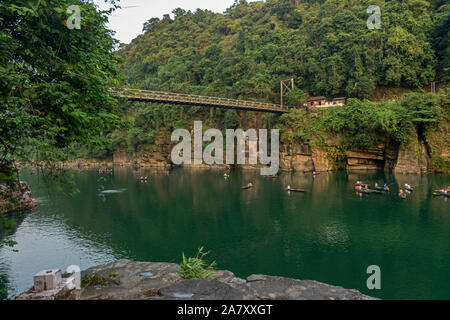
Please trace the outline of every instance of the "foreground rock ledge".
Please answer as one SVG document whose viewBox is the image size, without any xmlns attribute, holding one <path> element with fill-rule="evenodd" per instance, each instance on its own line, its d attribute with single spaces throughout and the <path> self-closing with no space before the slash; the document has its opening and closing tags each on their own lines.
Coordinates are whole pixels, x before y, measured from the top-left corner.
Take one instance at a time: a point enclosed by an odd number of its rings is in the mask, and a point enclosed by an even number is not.
<svg viewBox="0 0 450 320">
<path fill-rule="evenodd" d="M 361 294 L 359 291 L 346 289 L 310 280 L 300 280 L 262 275 L 250 275 L 246 280 L 235 277 L 231 271 L 217 271 L 207 280 L 184 280 L 178 276 L 178 264 L 166 263 L 135 262 L 128 260 L 120 260 L 108 264 L 90 268 L 82 272 L 81 276 L 98 274 L 107 278 L 113 275 L 115 279 L 119 280 L 120 284 L 108 286 L 94 286 L 72 291 L 53 298 L 56 299 L 83 300 L 373 300 L 374 298 Z M 32 289 L 16 298 L 22 300 L 29 300 L 36 299 Z"/>
</svg>

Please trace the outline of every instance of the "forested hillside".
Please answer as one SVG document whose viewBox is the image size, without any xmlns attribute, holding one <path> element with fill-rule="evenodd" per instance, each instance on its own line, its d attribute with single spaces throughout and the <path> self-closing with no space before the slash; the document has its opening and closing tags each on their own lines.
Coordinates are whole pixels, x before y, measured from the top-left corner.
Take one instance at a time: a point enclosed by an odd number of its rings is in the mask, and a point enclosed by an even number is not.
<svg viewBox="0 0 450 320">
<path fill-rule="evenodd" d="M 272 0 L 253 2 L 239 0 L 222 15 L 201 9 L 193 13 L 178 9 L 173 10 L 174 18 L 167 15 L 162 19 L 152 18 L 144 26 L 144 33 L 122 49 L 119 54 L 125 58 L 124 70 L 128 82 L 136 87 L 176 91 L 204 93 L 279 101 L 279 80 L 294 77 L 296 86 L 313 95 L 342 96 L 362 98 L 370 98 L 378 87 L 401 88 L 413 89 L 427 87 L 434 80 L 444 85 L 448 80 L 449 61 L 448 38 L 450 5 L 444 0 L 363 1 L 359 0 Z M 378 5 L 381 9 L 381 29 L 369 30 L 366 23 L 371 14 L 366 12 L 369 5 Z"/>
<path fill-rule="evenodd" d="M 301 104 L 307 95 L 344 96 L 350 98 L 345 109 L 324 111 L 318 119 L 301 110 L 285 116 L 247 114 L 229 110 L 197 108 L 159 104 L 128 104 L 123 108 L 130 113 L 131 127 L 125 134 L 113 133 L 113 143 L 102 155 L 111 154 L 116 150 L 126 150 L 129 154 L 153 151 L 159 136 L 168 136 L 173 128 L 189 128 L 193 119 L 204 120 L 206 126 L 222 129 L 244 127 L 249 124 L 281 128 L 283 145 L 302 144 L 308 146 L 319 143 L 324 148 L 324 134 L 340 135 L 337 158 L 350 148 L 366 148 L 380 144 L 407 144 L 416 137 L 416 131 L 422 140 L 426 131 L 434 131 L 443 120 L 440 131 L 445 132 L 448 128 L 448 91 L 441 98 L 407 92 L 429 90 L 431 82 L 436 81 L 438 88 L 447 88 L 450 54 L 448 47 L 448 34 L 450 18 L 449 1 L 435 0 L 372 1 L 356 0 L 273 0 L 250 2 L 239 0 L 222 14 L 201 10 L 189 12 L 179 8 L 159 19 L 152 18 L 144 25 L 143 33 L 128 45 L 123 45 L 118 53 L 124 59 L 123 72 L 125 76 L 122 85 L 138 88 L 193 93 L 243 99 L 253 99 L 280 103 L 280 80 L 294 78 L 296 87 L 284 100 L 291 107 Z M 381 29 L 368 29 L 367 21 L 372 13 L 366 12 L 370 5 L 378 5 L 381 10 Z M 448 149 L 448 140 L 440 139 L 440 150 Z M 439 168 L 448 167 L 448 160 L 439 158 Z M 363 99 L 377 100 L 377 104 L 368 102 Z"/>
</svg>

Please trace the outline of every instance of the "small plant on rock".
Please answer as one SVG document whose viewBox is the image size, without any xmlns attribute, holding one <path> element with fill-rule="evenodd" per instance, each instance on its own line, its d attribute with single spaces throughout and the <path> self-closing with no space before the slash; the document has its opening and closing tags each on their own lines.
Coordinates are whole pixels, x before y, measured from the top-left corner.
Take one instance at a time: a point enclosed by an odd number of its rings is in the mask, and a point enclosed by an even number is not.
<svg viewBox="0 0 450 320">
<path fill-rule="evenodd" d="M 105 286 L 120 285 L 120 281 L 117 278 L 117 274 L 112 274 L 107 277 L 97 274 L 93 274 L 84 276 L 81 281 L 81 287 L 83 288 L 93 286 Z"/>
<path fill-rule="evenodd" d="M 215 269 L 216 263 L 215 261 L 208 265 L 206 261 L 205 263 L 204 257 L 210 253 L 208 252 L 203 252 L 204 247 L 200 247 L 195 257 L 188 257 L 187 259 L 183 251 L 182 257 L 182 261 L 179 267 L 179 275 L 184 279 L 206 279 L 211 276 Z"/>
</svg>

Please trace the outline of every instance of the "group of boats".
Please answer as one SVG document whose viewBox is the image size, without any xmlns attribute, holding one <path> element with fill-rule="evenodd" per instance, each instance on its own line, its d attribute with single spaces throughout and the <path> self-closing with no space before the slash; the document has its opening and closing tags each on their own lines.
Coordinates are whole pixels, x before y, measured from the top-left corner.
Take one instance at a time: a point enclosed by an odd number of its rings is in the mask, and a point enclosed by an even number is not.
<svg viewBox="0 0 450 320">
<path fill-rule="evenodd" d="M 383 186 L 379 186 L 376 182 L 374 189 L 370 189 L 370 185 L 369 184 L 365 184 L 361 181 L 357 181 L 355 185 L 355 190 L 359 193 L 373 194 L 372 193 L 380 194 L 391 191 L 390 190 L 390 185 L 384 184 Z M 400 189 L 398 194 L 399 198 L 404 199 L 406 199 L 408 194 L 413 193 L 414 189 L 411 185 L 407 184 L 405 184 L 403 188 Z"/>
<path fill-rule="evenodd" d="M 357 181 L 355 184 L 355 189 L 358 194 L 381 194 L 390 192 L 390 186 L 393 184 L 385 184 L 381 186 L 376 183 L 372 189 L 369 184 L 366 184 L 361 181 Z M 406 183 L 399 191 L 398 196 L 401 199 L 407 199 L 408 195 L 414 192 L 414 187 Z M 439 190 L 435 190 L 432 195 L 438 197 L 436 196 L 450 197 L 450 187 Z M 286 191 L 291 192 L 305 193 L 308 191 L 303 189 L 293 188 L 288 184 Z M 241 187 L 241 189 L 245 190 L 253 188 L 254 186 L 251 182 L 246 185 Z M 265 177 L 274 179 L 279 177 L 277 175 Z M 225 173 L 223 177 L 227 179 L 230 177 L 229 174 Z"/>
<path fill-rule="evenodd" d="M 286 190 L 289 192 L 294 192 L 305 193 L 308 191 L 301 189 L 291 188 L 291 186 L 288 186 Z M 255 186 L 251 183 L 247 184 L 249 185 L 243 186 L 242 185 L 241 189 L 245 190 L 253 188 Z"/>
<path fill-rule="evenodd" d="M 385 184 L 383 187 L 379 186 L 375 183 L 375 189 L 370 189 L 370 186 L 361 182 L 362 181 L 357 181 L 355 185 L 355 189 L 360 193 L 378 193 L 389 192 L 390 190 L 389 186 Z M 414 192 L 414 188 L 409 184 L 405 184 L 399 191 L 398 196 L 402 199 L 406 199 L 408 195 Z M 438 197 L 442 196 L 443 197 L 450 197 L 450 185 L 449 187 L 434 191 L 432 196 Z"/>
</svg>

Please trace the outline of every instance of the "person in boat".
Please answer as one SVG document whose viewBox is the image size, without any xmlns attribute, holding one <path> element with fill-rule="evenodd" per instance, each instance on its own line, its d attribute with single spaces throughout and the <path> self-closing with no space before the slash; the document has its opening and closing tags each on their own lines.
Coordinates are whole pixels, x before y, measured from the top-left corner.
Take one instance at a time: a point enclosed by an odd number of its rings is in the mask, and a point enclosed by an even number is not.
<svg viewBox="0 0 450 320">
<path fill-rule="evenodd" d="M 384 184 L 383 188 L 385 189 L 383 190 L 389 191 L 390 188 L 389 187 L 387 184 Z"/>
<path fill-rule="evenodd" d="M 379 187 L 378 183 L 375 183 L 375 188 L 378 189 Z"/>
</svg>

